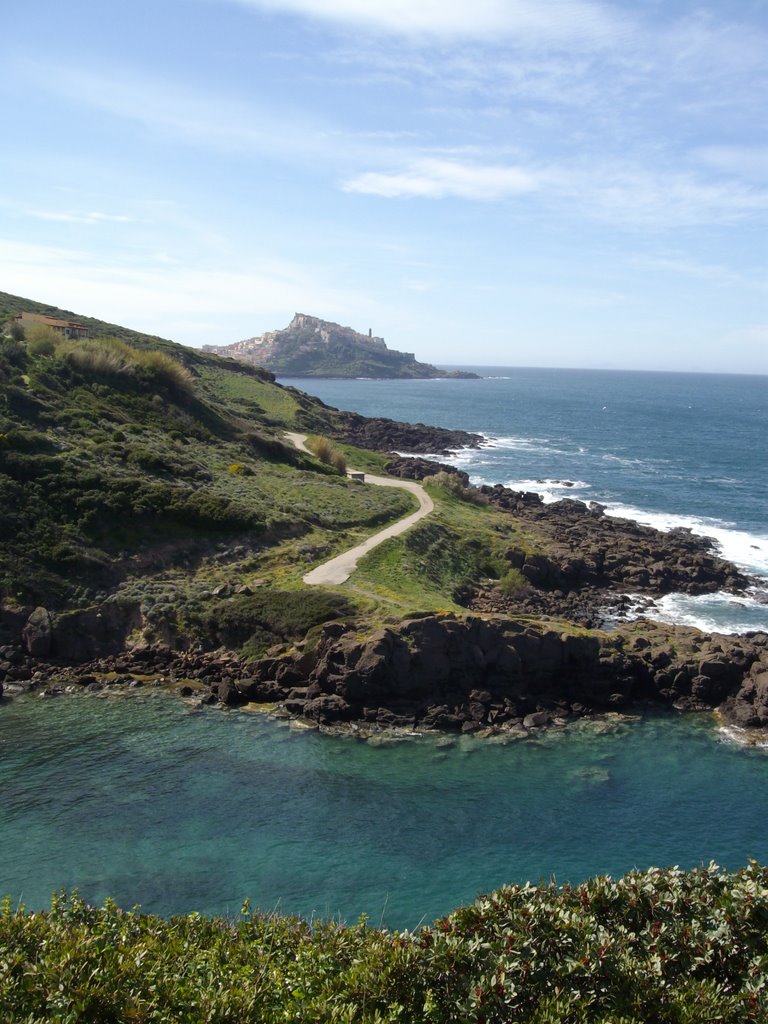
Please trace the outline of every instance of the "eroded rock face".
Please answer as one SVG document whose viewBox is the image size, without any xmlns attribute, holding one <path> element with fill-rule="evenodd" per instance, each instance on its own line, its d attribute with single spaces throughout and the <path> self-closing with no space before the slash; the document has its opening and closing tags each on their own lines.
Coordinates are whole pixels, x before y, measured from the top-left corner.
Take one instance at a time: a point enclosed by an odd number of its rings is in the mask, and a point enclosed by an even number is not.
<svg viewBox="0 0 768 1024">
<path fill-rule="evenodd" d="M 726 721 L 742 728 L 768 728 L 768 637 L 762 633 L 763 648 L 758 658 L 751 663 L 736 693 L 728 697 L 718 710 Z"/>
<path fill-rule="evenodd" d="M 246 691 L 259 699 L 285 700 L 289 712 L 330 725 L 346 720 L 453 730 L 505 724 L 533 728 L 558 719 L 624 707 L 637 700 L 651 700 L 685 709 L 712 709 L 737 692 L 733 713 L 725 705 L 723 714 L 768 722 L 768 649 L 768 638 L 759 634 L 752 637 L 707 637 L 696 630 L 643 624 L 632 633 L 602 637 L 566 632 L 513 622 L 425 615 L 362 637 L 351 629 L 339 635 L 338 626 L 323 635 L 311 656 L 302 655 L 305 686 L 288 688 L 277 681 L 291 659 L 266 660 L 258 664 Z M 650 640 L 639 631 L 646 628 Z"/>
<path fill-rule="evenodd" d="M 124 648 L 129 633 L 140 626 L 142 621 L 138 606 L 131 604 L 125 605 L 114 602 L 107 602 L 97 607 L 62 613 L 54 620 L 52 636 L 52 651 L 59 660 L 80 662 L 120 651 Z"/>
</svg>

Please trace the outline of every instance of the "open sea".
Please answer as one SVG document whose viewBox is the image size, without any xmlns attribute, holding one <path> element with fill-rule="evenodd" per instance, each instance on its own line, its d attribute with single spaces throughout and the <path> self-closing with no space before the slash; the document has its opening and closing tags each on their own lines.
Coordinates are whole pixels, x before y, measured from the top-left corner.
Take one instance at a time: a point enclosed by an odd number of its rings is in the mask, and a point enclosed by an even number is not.
<svg viewBox="0 0 768 1024">
<path fill-rule="evenodd" d="M 657 714 L 631 721 L 605 720 L 502 745 L 469 737 L 420 739 L 380 745 L 298 731 L 255 712 L 203 709 L 153 691 L 122 696 L 28 697 L 0 701 L 0 893 L 30 907 L 45 907 L 55 889 L 76 887 L 92 902 L 111 896 L 121 904 L 167 915 L 192 912 L 236 915 L 245 897 L 263 910 L 356 920 L 360 915 L 393 928 L 416 927 L 500 884 L 538 879 L 578 882 L 589 875 L 671 864 L 691 867 L 711 860 L 738 869 L 750 856 L 768 862 L 768 749 L 736 745 L 708 715 Z M 481 368 L 479 381 L 288 381 L 341 408 L 481 432 L 489 443 L 454 457 L 474 480 L 538 490 L 549 501 L 564 495 L 603 502 L 614 513 L 665 528 L 680 524 L 717 539 L 723 553 L 756 575 L 755 592 L 742 598 L 664 599 L 658 615 L 721 630 L 768 629 L 768 504 L 767 498 L 768 377 Z"/>
</svg>

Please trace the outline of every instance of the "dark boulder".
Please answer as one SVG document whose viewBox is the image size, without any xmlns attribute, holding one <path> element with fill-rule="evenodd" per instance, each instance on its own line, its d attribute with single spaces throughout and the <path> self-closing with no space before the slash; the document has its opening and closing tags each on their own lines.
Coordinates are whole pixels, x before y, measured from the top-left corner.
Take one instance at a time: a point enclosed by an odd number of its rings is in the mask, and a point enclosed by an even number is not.
<svg viewBox="0 0 768 1024">
<path fill-rule="evenodd" d="M 53 634 L 53 625 L 50 613 L 43 607 L 37 607 L 32 612 L 22 630 L 22 638 L 25 649 L 33 658 L 47 658 L 51 653 Z"/>
</svg>

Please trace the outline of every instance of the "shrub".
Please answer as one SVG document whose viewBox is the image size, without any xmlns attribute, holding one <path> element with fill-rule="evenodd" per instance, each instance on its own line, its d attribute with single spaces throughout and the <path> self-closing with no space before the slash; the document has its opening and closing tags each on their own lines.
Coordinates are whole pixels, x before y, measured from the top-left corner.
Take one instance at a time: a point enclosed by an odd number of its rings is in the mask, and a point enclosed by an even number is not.
<svg viewBox="0 0 768 1024">
<path fill-rule="evenodd" d="M 19 366 L 25 364 L 26 348 L 23 342 L 10 338 L 2 338 L 0 341 L 0 358 L 9 363 Z"/>
<path fill-rule="evenodd" d="M 527 585 L 528 582 L 519 569 L 512 568 L 505 573 L 498 582 L 498 588 L 504 594 L 510 596 L 516 593 Z"/>
<path fill-rule="evenodd" d="M 463 500 L 470 500 L 472 496 L 472 492 L 463 483 L 460 475 L 441 470 L 441 471 L 426 478 L 424 482 L 431 486 L 433 485 L 446 490 L 454 496 Z"/>
<path fill-rule="evenodd" d="M 347 470 L 347 464 L 345 456 L 339 450 L 335 449 L 328 439 L 324 437 L 315 437 L 309 439 L 307 445 L 314 455 L 324 463 L 332 467 L 341 474 L 345 474 Z"/>
<path fill-rule="evenodd" d="M 15 910 L 7 898 L 0 905 L 0 944 L 4 960 L 0 983 L 1 1019 L 20 1022 L 227 1021 L 399 1024 L 636 1024 L 653 1021 L 668 1024 L 764 1024 L 768 1007 L 764 973 L 768 950 L 768 870 L 754 863 L 732 875 L 713 865 L 686 873 L 677 869 L 634 871 L 616 881 L 603 876 L 576 886 L 508 885 L 413 933 L 291 917 L 255 912 L 244 902 L 239 919 L 209 919 L 195 912 L 168 920 L 118 908 L 112 900 L 99 910 L 64 892 L 54 896 L 50 913 Z"/>
</svg>

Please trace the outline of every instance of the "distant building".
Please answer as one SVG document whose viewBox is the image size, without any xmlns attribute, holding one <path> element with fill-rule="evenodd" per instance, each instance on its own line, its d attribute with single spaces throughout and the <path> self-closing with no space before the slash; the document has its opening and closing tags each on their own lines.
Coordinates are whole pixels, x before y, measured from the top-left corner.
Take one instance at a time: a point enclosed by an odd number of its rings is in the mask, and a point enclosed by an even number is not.
<svg viewBox="0 0 768 1024">
<path fill-rule="evenodd" d="M 28 312 L 22 312 L 13 319 L 25 329 L 34 324 L 43 324 L 52 328 L 64 337 L 72 339 L 81 339 L 89 337 L 89 328 L 82 324 L 45 315 Z"/>
</svg>

